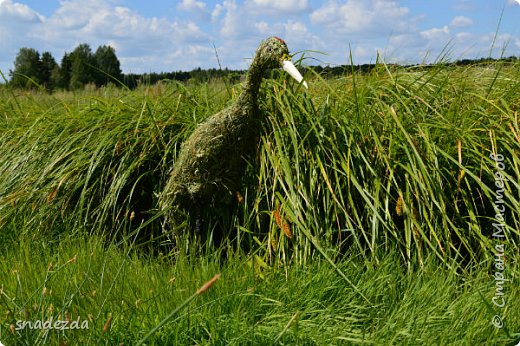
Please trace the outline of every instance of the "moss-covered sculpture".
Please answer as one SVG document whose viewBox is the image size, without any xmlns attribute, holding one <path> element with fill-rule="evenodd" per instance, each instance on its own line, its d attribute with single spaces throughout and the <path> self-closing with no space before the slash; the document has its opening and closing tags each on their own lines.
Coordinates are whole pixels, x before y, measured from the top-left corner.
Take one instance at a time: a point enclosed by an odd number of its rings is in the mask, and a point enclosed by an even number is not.
<svg viewBox="0 0 520 346">
<path fill-rule="evenodd" d="M 246 164 L 244 159 L 255 149 L 255 141 L 260 132 L 258 103 L 257 99 L 262 77 L 267 69 L 282 67 L 300 83 L 303 78 L 290 61 L 287 45 L 281 38 L 271 37 L 262 42 L 258 48 L 254 59 L 247 74 L 245 84 L 240 95 L 234 104 L 210 117 L 198 127 L 182 146 L 179 156 L 159 201 L 161 209 L 172 207 L 195 212 L 200 218 L 200 209 L 214 201 L 229 204 L 241 186 L 241 180 Z"/>
</svg>

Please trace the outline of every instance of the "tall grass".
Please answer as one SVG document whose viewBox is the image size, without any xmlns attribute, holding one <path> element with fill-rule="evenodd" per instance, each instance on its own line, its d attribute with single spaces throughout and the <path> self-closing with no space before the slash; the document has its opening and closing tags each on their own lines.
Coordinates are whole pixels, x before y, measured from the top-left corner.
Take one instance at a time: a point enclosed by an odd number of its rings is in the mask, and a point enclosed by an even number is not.
<svg viewBox="0 0 520 346">
<path fill-rule="evenodd" d="M 471 333 L 475 340 L 488 341 L 496 337 L 511 341 L 514 336 L 483 327 L 487 312 L 477 290 L 489 294 L 494 286 L 484 276 L 472 276 L 471 269 L 493 267 L 495 202 L 500 196 L 495 185 L 496 166 L 489 154 L 504 155 L 505 242 L 511 259 L 509 273 L 517 280 L 519 225 L 520 128 L 517 115 L 520 104 L 520 65 L 497 63 L 482 66 L 459 67 L 443 66 L 400 68 L 380 64 L 368 74 L 346 72 L 344 76 L 326 80 L 309 70 L 306 77 L 310 86 L 308 93 L 278 74 L 264 83 L 259 100 L 264 123 L 255 158 L 249 159 L 240 200 L 232 211 L 215 205 L 205 211 L 207 236 L 204 255 L 197 259 L 201 244 L 194 241 L 188 219 L 169 229 L 164 224 L 157 203 L 181 145 L 199 123 L 235 100 L 241 88 L 220 82 L 179 84 L 174 82 L 142 87 L 132 91 L 113 88 L 49 94 L 0 88 L 0 250 L 6 254 L 2 259 L 3 304 L 10 313 L 7 319 L 19 318 L 30 304 L 36 304 L 35 312 L 45 317 L 43 289 L 56 272 L 62 282 L 71 277 L 73 282 L 58 289 L 60 313 L 80 303 L 81 316 L 96 313 L 90 320 L 97 326 L 88 335 L 88 341 L 109 343 L 143 339 L 149 330 L 156 330 L 155 342 L 203 342 L 218 345 L 212 333 L 229 343 L 302 343 L 343 342 L 362 343 L 368 339 L 413 343 L 418 340 L 442 340 L 447 328 L 466 309 L 461 305 L 430 301 L 439 306 L 434 319 L 416 320 L 417 313 L 426 313 L 428 306 L 413 309 L 412 299 L 424 300 L 436 290 L 435 267 L 442 264 L 445 299 L 459 295 L 480 314 Z M 227 256 L 231 281 L 247 277 L 238 298 L 219 303 L 218 294 L 207 299 L 211 308 L 199 310 L 192 325 L 192 310 L 164 330 L 156 327 L 203 283 L 219 271 L 223 255 Z M 162 304 L 161 298 L 138 290 L 165 286 L 168 265 L 184 272 L 189 283 Z M 72 273 L 67 261 L 75 255 L 63 247 L 69 237 L 83 238 L 91 234 L 93 243 L 68 245 L 77 252 L 85 247 L 84 258 L 96 253 L 103 257 Z M 309 279 L 305 273 L 319 276 L 324 286 L 312 280 L 308 301 L 299 296 L 288 310 L 277 293 L 288 299 Z M 396 286 L 392 297 L 380 296 L 386 282 L 395 285 L 401 280 L 409 280 L 410 290 Z M 104 336 L 103 329 L 110 312 L 118 311 L 111 322 L 119 333 Z M 26 344 L 44 343 L 48 335 L 25 332 Z M 415 282 L 408 275 L 419 268 L 432 275 L 429 280 Z M 207 316 L 222 316 L 230 330 L 220 329 L 216 321 L 203 322 Z M 46 269 L 50 260 L 64 264 L 57 270 Z M 342 322 L 334 319 L 334 306 L 340 306 Z M 146 312 L 139 310 L 137 300 L 149 302 Z M 470 291 L 463 287 L 464 280 L 476 280 Z M 518 316 L 508 311 L 512 325 L 518 326 Z M 123 298 L 124 310 L 109 300 Z M 218 250 L 211 244 L 218 237 L 224 238 Z M 216 288 L 227 283 L 225 270 Z M 141 279 L 149 270 L 152 274 L 144 285 Z M 398 294 L 405 291 L 414 297 L 409 300 Z M 104 292 L 100 297 L 89 296 L 91 291 Z M 150 249 L 154 255 L 147 263 L 149 253 L 138 249 Z M 298 281 L 290 291 L 290 277 Z M 26 269 L 21 276 L 13 265 Z M 260 286 L 273 295 L 255 291 Z M 406 304 L 401 309 L 392 306 L 398 302 Z M 129 277 L 128 288 L 120 276 Z M 511 300 L 519 293 L 512 287 Z M 313 338 L 313 333 L 322 333 L 322 338 Z M 464 339 L 460 326 L 458 340 Z M 101 236 L 105 243 L 94 243 Z M 224 290 L 220 294 L 237 294 Z"/>
<path fill-rule="evenodd" d="M 407 264 L 417 255 L 420 262 L 426 253 L 432 253 L 447 263 L 450 258 L 477 260 L 490 254 L 495 195 L 494 180 L 495 166 L 489 154 L 504 154 L 507 180 L 504 198 L 507 212 L 506 239 L 517 245 L 520 211 L 518 192 L 520 131 L 517 113 L 519 102 L 519 66 L 497 64 L 484 67 L 453 68 L 440 65 L 421 69 L 390 68 L 382 63 L 369 75 L 348 74 L 335 80 L 324 80 L 310 72 L 307 77 L 313 85 L 308 94 L 280 78 L 265 83 L 260 104 L 265 118 L 257 159 L 251 160 L 242 193 L 246 199 L 224 226 L 224 231 L 261 247 L 263 260 L 281 259 L 305 263 L 317 249 L 325 249 L 333 257 L 344 254 L 344 249 L 355 248 L 369 258 L 397 246 Z M 187 86 L 173 83 L 141 88 L 133 93 L 107 87 L 90 93 L 48 95 L 4 90 L 1 129 L 0 224 L 12 222 L 37 235 L 54 230 L 69 231 L 83 230 L 113 235 L 137 229 L 143 234 L 161 237 L 162 231 L 156 202 L 182 142 L 201 121 L 230 102 L 226 89 L 219 83 Z M 222 217 L 208 211 L 209 230 L 223 226 Z M 272 213 L 279 213 L 284 225 L 278 225 Z M 186 232 L 190 226 L 181 225 L 177 232 Z M 230 94 L 238 94 L 238 85 Z"/>
<path fill-rule="evenodd" d="M 519 96 L 518 66 L 471 67 L 464 69 L 438 66 L 427 69 L 390 69 L 382 64 L 369 75 L 352 75 L 330 82 L 314 76 L 312 95 L 304 95 L 279 83 L 273 83 L 264 105 L 268 120 L 260 154 L 260 199 L 256 212 L 258 229 L 263 210 L 274 210 L 278 207 L 293 226 L 295 235 L 289 246 L 278 247 L 278 258 L 290 248 L 294 253 L 293 259 L 304 263 L 311 252 L 314 237 L 318 238 L 325 248 L 338 250 L 337 243 L 356 248 L 369 257 L 396 247 L 408 264 L 415 255 L 420 262 L 426 253 L 432 253 L 447 263 L 448 258 L 477 260 L 491 255 L 495 197 L 494 175 L 497 169 L 489 154 L 503 153 L 507 179 L 505 196 L 507 215 L 507 238 L 513 246 L 517 245 L 519 232 L 518 165 L 519 133 L 517 112 Z M 277 229 L 273 226 L 269 238 L 288 243 Z M 264 247 L 274 250 L 272 243 L 266 242 Z"/>
<path fill-rule="evenodd" d="M 511 265 L 509 271 L 514 277 L 507 292 L 507 308 L 503 315 L 510 332 L 493 327 L 490 322 L 493 313 L 488 310 L 480 295 L 489 299 L 493 296 L 494 284 L 486 271 L 481 269 L 461 275 L 440 265 L 439 260 L 431 256 L 424 258 L 423 270 L 412 273 L 402 266 L 399 256 L 395 251 L 379 257 L 379 263 L 363 261 L 360 257 L 353 257 L 338 263 L 339 269 L 354 281 L 371 303 L 352 290 L 328 263 L 318 258 L 304 267 L 293 265 L 282 270 L 265 268 L 251 271 L 252 262 L 246 257 L 221 262 L 219 253 L 196 256 L 180 252 L 174 261 L 166 255 L 144 256 L 129 247 L 116 246 L 97 236 L 79 236 L 63 235 L 59 245 L 33 241 L 25 236 L 0 253 L 0 273 L 2 280 L 0 295 L 0 340 L 6 345 L 55 345 L 66 343 L 70 345 L 132 345 L 145 338 L 148 345 L 295 345 L 395 344 L 410 345 L 437 344 L 441 345 L 474 344 L 507 345 L 519 338 L 520 315 L 514 305 L 520 298 L 518 275 L 518 265 Z M 88 321 L 88 329 L 68 330 L 16 329 L 18 321 L 46 321 L 55 320 Z M 190 302 L 191 295 L 217 273 L 222 273 L 221 278 L 205 294 Z"/>
</svg>

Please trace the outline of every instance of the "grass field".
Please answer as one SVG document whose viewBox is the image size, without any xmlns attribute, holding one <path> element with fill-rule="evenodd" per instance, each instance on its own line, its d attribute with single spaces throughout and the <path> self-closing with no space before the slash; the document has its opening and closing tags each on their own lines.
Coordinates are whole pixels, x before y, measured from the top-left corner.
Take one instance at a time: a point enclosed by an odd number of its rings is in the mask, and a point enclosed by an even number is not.
<svg viewBox="0 0 520 346">
<path fill-rule="evenodd" d="M 255 157 L 248 161 L 241 202 L 231 208 L 215 205 L 205 211 L 207 236 L 195 240 L 188 218 L 177 225 L 165 224 L 157 203 L 182 143 L 201 121 L 235 100 L 241 88 L 221 80 L 204 84 L 167 82 L 130 91 L 113 87 L 51 94 L 0 88 L 0 341 L 6 345 L 134 345 L 140 341 L 149 345 L 337 345 L 363 344 L 386 345 L 516 345 L 520 339 L 520 275 L 518 242 L 520 237 L 520 126 L 517 118 L 520 105 L 520 64 L 498 63 L 461 67 L 440 64 L 424 68 L 397 68 L 380 64 L 369 74 L 349 74 L 328 80 L 308 70 L 309 91 L 305 92 L 281 75 L 264 82 L 260 104 L 264 125 Z M 86 328 L 69 330 L 21 328 L 23 321 L 51 321 L 73 320 Z M 199 289 L 218 273 L 222 276 L 203 292 Z"/>
</svg>

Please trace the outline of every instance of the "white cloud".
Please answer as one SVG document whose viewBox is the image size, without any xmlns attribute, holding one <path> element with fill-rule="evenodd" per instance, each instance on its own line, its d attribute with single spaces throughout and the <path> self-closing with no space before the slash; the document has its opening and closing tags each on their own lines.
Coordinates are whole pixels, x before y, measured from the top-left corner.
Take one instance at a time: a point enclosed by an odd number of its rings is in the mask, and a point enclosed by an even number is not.
<svg viewBox="0 0 520 346">
<path fill-rule="evenodd" d="M 201 1 L 191 0 L 183 0 L 178 6 L 179 9 L 190 11 L 206 11 L 206 3 Z"/>
<path fill-rule="evenodd" d="M 197 19 L 204 20 L 208 20 L 211 16 L 210 12 L 209 11 L 206 6 L 206 3 L 202 1 L 192 0 L 183 0 L 177 7 L 179 10 L 184 11 L 191 13 L 197 17 Z"/>
<path fill-rule="evenodd" d="M 270 28 L 268 23 L 264 21 L 261 21 L 254 24 L 257 29 L 259 33 L 265 34 L 269 32 Z"/>
<path fill-rule="evenodd" d="M 453 60 L 479 58 L 485 56 L 489 56 L 490 52 L 493 57 L 497 58 L 501 56 L 509 56 L 520 50 L 520 39 L 510 34 L 503 34 L 495 35 L 492 31 L 488 34 L 478 34 L 466 31 L 454 33 L 450 32 L 448 25 L 441 28 L 433 28 L 415 33 L 406 34 L 390 39 L 389 51 L 395 54 L 391 57 L 401 62 L 410 63 L 421 61 L 426 58 L 425 62 L 431 62 L 438 58 L 440 53 L 446 54 L 446 58 Z"/>
<path fill-rule="evenodd" d="M 284 24 L 285 30 L 289 33 L 293 33 L 299 35 L 307 33 L 307 29 L 305 25 L 302 22 L 289 20 L 288 22 Z"/>
<path fill-rule="evenodd" d="M 508 0 L 507 4 L 508 3 L 510 5 L 520 5 L 520 0 Z"/>
<path fill-rule="evenodd" d="M 434 28 L 420 32 L 420 35 L 424 38 L 430 40 L 444 40 L 448 38 L 449 38 L 450 32 L 448 26 L 445 26 L 441 28 Z"/>
<path fill-rule="evenodd" d="M 386 32 L 402 33 L 410 30 L 411 24 L 408 8 L 400 6 L 398 1 L 380 0 L 360 1 L 350 0 L 340 3 L 334 0 L 330 0 L 324 5 L 313 12 L 310 16 L 312 23 L 316 25 L 323 25 L 333 30 L 337 33 L 354 34 L 363 35 Z"/>
<path fill-rule="evenodd" d="M 457 16 L 453 18 L 450 25 L 453 27 L 465 27 L 470 26 L 474 23 L 473 22 L 471 19 L 464 16 Z"/>
<path fill-rule="evenodd" d="M 309 5 L 308 0 L 251 0 L 250 4 L 257 7 L 271 10 L 275 10 L 271 13 L 276 14 L 274 13 L 278 12 L 278 14 L 291 13 L 299 13 L 305 11 L 309 9 Z"/>
<path fill-rule="evenodd" d="M 416 33 L 403 33 L 405 34 L 393 35 L 389 40 L 389 46 L 402 50 L 420 46 L 424 44 L 424 40 Z"/>
<path fill-rule="evenodd" d="M 164 18 L 150 17 L 145 17 L 126 7 L 113 7 L 109 2 L 102 0 L 92 0 L 87 2 L 80 0 L 61 1 L 61 5 L 52 16 L 48 18 L 38 30 L 33 31 L 32 35 L 43 42 L 47 42 L 59 51 L 70 51 L 78 44 L 84 42 L 89 43 L 94 50 L 97 45 L 113 42 L 124 69 L 130 69 L 124 63 L 139 61 L 140 57 L 145 57 L 149 64 L 141 64 L 131 69 L 135 72 L 145 72 L 153 68 L 158 68 L 162 70 L 171 70 L 177 68 L 167 57 L 174 57 L 173 52 L 180 46 L 192 45 L 190 47 L 209 45 L 209 36 L 200 29 L 197 24 L 191 21 L 170 21 Z M 195 50 L 185 50 L 179 59 L 192 63 L 196 61 Z M 153 62 L 152 55 L 160 57 L 157 64 Z"/>
<path fill-rule="evenodd" d="M 240 30 L 246 21 L 241 21 L 242 17 L 240 12 L 241 12 L 235 0 L 225 0 L 220 10 L 221 11 L 225 11 L 226 13 L 222 21 L 221 25 L 220 33 L 225 37 L 235 37 L 241 35 L 239 34 L 245 31 Z"/>
<path fill-rule="evenodd" d="M 213 44 L 215 44 L 223 67 L 246 68 L 260 41 L 268 36 L 275 35 L 284 38 L 292 52 L 309 49 L 324 52 L 329 56 L 312 55 L 329 63 L 348 64 L 350 48 L 354 55 L 354 62 L 360 64 L 375 61 L 377 51 L 383 52 L 388 62 L 416 63 L 422 60 L 426 54 L 433 58 L 449 43 L 453 58 L 487 56 L 493 41 L 494 28 L 485 28 L 492 34 L 486 35 L 475 32 L 483 29 L 467 17 L 457 16 L 436 27 L 423 27 L 432 13 L 414 13 L 397 0 L 327 0 L 322 2 L 303 0 L 219 0 L 212 2 L 201 0 L 179 0 L 172 7 L 177 13 L 159 12 L 155 17 L 124 6 L 122 0 L 61 0 L 52 14 L 45 17 L 17 0 L 0 0 L 0 70 L 6 72 L 20 47 L 33 47 L 41 52 L 50 50 L 58 61 L 65 51 L 70 51 L 79 43 L 88 43 L 93 49 L 102 44 L 109 44 L 115 47 L 125 72 L 188 70 L 199 67 L 217 67 Z M 516 36 L 499 35 L 496 41 L 494 54 L 507 45 L 506 56 L 520 52 L 520 41 Z M 473 11 L 479 6 L 470 0 L 456 0 L 451 7 L 472 5 Z M 478 13 L 459 10 L 461 14 L 471 13 L 477 24 Z M 519 0 L 507 0 L 516 6 Z"/>
<path fill-rule="evenodd" d="M 6 75 L 11 67 L 18 50 L 23 47 L 34 47 L 33 42 L 33 38 L 27 33 L 42 25 L 44 17 L 26 5 L 8 0 L 0 0 L 0 70 Z"/>
<path fill-rule="evenodd" d="M 310 32 L 305 24 L 301 21 L 288 20 L 287 22 L 282 24 L 282 28 L 278 31 L 287 41 L 297 45 L 299 47 L 306 49 L 318 48 L 316 44 L 320 40 L 316 35 Z"/>
<path fill-rule="evenodd" d="M 460 32 L 455 35 L 455 36 L 458 41 L 463 42 L 467 42 L 474 39 L 474 35 L 468 32 Z"/>
<path fill-rule="evenodd" d="M 10 0 L 0 0 L 0 17 L 2 21 L 9 19 L 15 19 L 26 22 L 38 22 L 42 21 L 42 16 L 28 6 L 24 4 L 13 2 Z"/>
<path fill-rule="evenodd" d="M 214 9 L 211 14 L 212 22 L 216 22 L 219 18 L 224 8 L 223 5 L 219 4 L 216 4 Z"/>
</svg>

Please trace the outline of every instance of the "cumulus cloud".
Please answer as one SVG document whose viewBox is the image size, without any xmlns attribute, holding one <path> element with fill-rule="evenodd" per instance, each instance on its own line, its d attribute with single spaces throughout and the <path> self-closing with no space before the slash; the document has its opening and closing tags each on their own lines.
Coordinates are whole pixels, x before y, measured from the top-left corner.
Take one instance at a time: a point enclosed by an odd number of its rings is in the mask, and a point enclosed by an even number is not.
<svg viewBox="0 0 520 346">
<path fill-rule="evenodd" d="M 268 33 L 270 29 L 270 27 L 268 23 L 264 21 L 259 21 L 254 24 L 259 33 L 264 34 Z"/>
<path fill-rule="evenodd" d="M 331 0 L 313 12 L 310 17 L 313 24 L 318 25 L 322 25 L 334 30 L 336 33 L 355 34 L 362 35 L 386 32 L 404 32 L 410 29 L 411 25 L 408 8 L 400 6 L 398 1 L 380 0 L 360 1 L 350 0 L 340 3 L 334 0 Z"/>
<path fill-rule="evenodd" d="M 220 33 L 225 37 L 236 37 L 245 32 L 245 30 L 240 30 L 242 25 L 246 24 L 246 21 L 242 21 L 242 11 L 237 4 L 235 0 L 226 0 L 219 8 L 218 12 L 225 12 L 224 18 L 221 22 L 221 26 Z"/>
<path fill-rule="evenodd" d="M 206 5 L 205 3 L 201 1 L 191 0 L 183 0 L 178 6 L 179 9 L 190 11 L 206 11 Z"/>
<path fill-rule="evenodd" d="M 180 10 L 192 13 L 193 14 L 200 19 L 206 20 L 210 18 L 211 16 L 210 12 L 209 11 L 206 7 L 206 3 L 202 1 L 192 0 L 182 0 L 182 2 L 178 4 L 177 8 Z"/>
<path fill-rule="evenodd" d="M 448 26 L 445 26 L 441 28 L 432 28 L 428 30 L 421 31 L 420 34 L 423 38 L 430 40 L 441 40 L 449 38 L 450 32 Z"/>
<path fill-rule="evenodd" d="M 9 61 L 9 63 L 1 63 L 0 70 L 7 74 L 9 67 L 3 66 L 10 66 L 18 49 L 25 46 L 32 47 L 33 38 L 26 34 L 38 27 L 43 23 L 44 17 L 26 5 L 8 0 L 0 0 L 0 62 Z"/>
<path fill-rule="evenodd" d="M 435 61 L 441 53 L 445 54 L 445 58 L 452 60 L 465 59 L 472 59 L 490 55 L 496 58 L 504 55 L 509 56 L 511 51 L 518 51 L 520 47 L 520 39 L 510 34 L 501 34 L 497 35 L 493 32 L 486 34 L 480 34 L 464 31 L 452 33 L 447 25 L 440 28 L 433 28 L 415 33 L 411 33 L 398 36 L 390 40 L 389 50 L 395 53 L 393 57 L 398 58 L 396 60 L 407 63 L 420 61 L 429 62 Z M 407 49 L 399 49 L 404 47 Z"/>
<path fill-rule="evenodd" d="M 280 34 L 282 36 L 296 48 L 307 49 L 312 49 L 317 50 L 324 49 L 323 40 L 320 39 L 319 36 L 311 32 L 308 28 L 306 24 L 301 21 L 297 20 L 289 20 L 286 22 L 281 24 L 281 27 L 278 31 Z"/>
<path fill-rule="evenodd" d="M 10 0 L 0 0 L 0 17 L 4 20 L 14 19 L 25 22 L 40 22 L 43 17 L 31 8 L 24 4 L 14 2 Z"/>
<path fill-rule="evenodd" d="M 474 39 L 474 35 L 468 32 L 460 32 L 455 35 L 457 41 L 464 42 L 464 41 L 467 42 Z"/>
<path fill-rule="evenodd" d="M 464 16 L 457 16 L 453 18 L 450 25 L 453 27 L 457 27 L 457 28 L 470 26 L 474 23 L 473 22 L 471 19 Z"/>
<path fill-rule="evenodd" d="M 417 33 L 411 32 L 409 33 L 405 33 L 397 35 L 393 35 L 389 40 L 389 45 L 394 48 L 402 50 L 407 49 L 416 48 L 424 44 L 424 39 Z"/>
<path fill-rule="evenodd" d="M 54 51 L 55 57 L 59 60 L 64 51 L 71 51 L 78 43 L 89 43 L 94 50 L 97 45 L 109 44 L 115 47 L 120 58 L 124 69 L 131 69 L 135 72 L 144 72 L 152 69 L 165 70 L 179 69 L 183 60 L 183 68 L 195 68 L 193 64 L 199 61 L 203 63 L 199 57 L 206 47 L 210 47 L 209 37 L 195 22 L 176 20 L 170 21 L 164 18 L 146 17 L 126 7 L 112 5 L 112 3 L 104 0 L 92 0 L 86 2 L 82 0 L 69 0 L 60 2 L 59 8 L 48 18 L 44 18 L 26 6 L 13 3 L 9 0 L 0 0 L 0 28 L 6 23 L 5 16 L 18 17 L 15 22 L 21 25 L 26 22 L 36 22 L 38 25 L 26 25 L 16 32 L 12 31 L 13 23 L 8 24 L 10 37 L 26 37 L 33 43 L 28 45 L 39 50 L 46 49 Z M 125 63 L 142 61 L 150 62 L 131 67 Z M 10 55 L 11 62 L 16 53 L 11 50 Z M 200 4 L 193 2 L 194 6 L 200 8 Z M 12 49 L 17 51 L 20 47 L 19 42 L 17 47 Z M 176 65 L 172 59 L 179 58 Z M 190 1 L 185 1 L 185 5 L 189 5 Z"/>
<path fill-rule="evenodd" d="M 273 10 L 272 13 L 284 14 L 298 13 L 306 11 L 310 8 L 308 0 L 251 0 L 248 4 L 256 7 L 266 9 Z"/>
<path fill-rule="evenodd" d="M 172 8 L 178 10 L 174 13 L 160 12 L 155 16 L 147 15 L 125 6 L 121 0 L 61 0 L 53 13 L 46 17 L 16 0 L 0 0 L 0 69 L 7 73 L 5 66 L 10 66 L 19 48 L 24 46 L 52 52 L 57 59 L 80 43 L 88 43 L 93 48 L 102 44 L 109 44 L 115 47 L 125 72 L 188 70 L 199 67 L 217 67 L 213 44 L 216 46 L 222 66 L 246 69 L 260 40 L 272 35 L 280 36 L 286 40 L 292 52 L 308 49 L 325 52 L 327 56 L 315 54 L 316 58 L 332 63 L 348 63 L 350 50 L 354 55 L 354 63 L 374 62 L 378 50 L 390 62 L 416 63 L 428 55 L 434 57 L 450 43 L 454 59 L 465 55 L 472 58 L 488 54 L 493 41 L 494 27 L 488 30 L 492 33 L 484 36 L 482 27 L 476 25 L 478 13 L 457 8 L 479 8 L 473 0 L 455 0 L 449 9 L 465 15 L 472 13 L 473 20 L 463 15 L 449 17 L 434 26 L 425 27 L 431 13 L 414 13 L 397 0 L 326 0 L 322 2 L 312 2 L 308 0 L 217 0 L 213 2 L 202 0 L 178 0 Z M 520 52 L 520 40 L 514 36 L 500 35 L 495 42 L 496 51 L 507 45 L 508 55 Z M 506 0 L 512 5 L 518 5 L 518 0 Z"/>
</svg>

